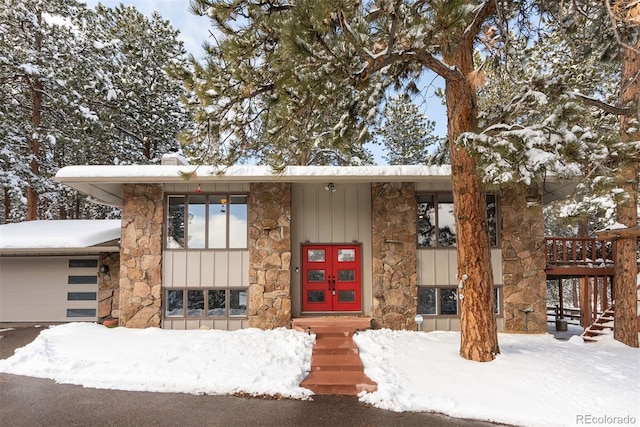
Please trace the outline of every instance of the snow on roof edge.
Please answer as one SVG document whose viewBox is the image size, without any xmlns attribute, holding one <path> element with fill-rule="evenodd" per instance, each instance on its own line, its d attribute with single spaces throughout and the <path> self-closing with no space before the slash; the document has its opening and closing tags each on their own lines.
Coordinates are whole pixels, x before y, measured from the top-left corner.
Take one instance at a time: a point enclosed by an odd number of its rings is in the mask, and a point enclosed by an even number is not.
<svg viewBox="0 0 640 427">
<path fill-rule="evenodd" d="M 44 250 L 75 250 L 89 248 L 121 238 L 121 220 L 117 220 L 43 220 L 4 224 L 0 225 L 0 252 L 22 251 L 39 249 Z"/>
<path fill-rule="evenodd" d="M 412 165 L 375 166 L 288 166 L 282 173 L 278 173 L 268 166 L 252 166 L 236 165 L 228 167 L 220 167 L 189 165 L 105 165 L 99 166 L 79 165 L 65 167 L 59 170 L 55 177 L 58 182 L 72 182 L 80 180 L 88 180 L 106 182 L 110 180 L 121 182 L 127 179 L 158 179 L 162 181 L 183 180 L 183 174 L 195 173 L 200 178 L 207 178 L 224 180 L 228 178 L 263 179 L 268 178 L 285 180 L 289 178 L 327 178 L 342 177 L 346 178 L 407 177 L 449 177 L 451 173 L 450 165 L 436 166 Z"/>
</svg>

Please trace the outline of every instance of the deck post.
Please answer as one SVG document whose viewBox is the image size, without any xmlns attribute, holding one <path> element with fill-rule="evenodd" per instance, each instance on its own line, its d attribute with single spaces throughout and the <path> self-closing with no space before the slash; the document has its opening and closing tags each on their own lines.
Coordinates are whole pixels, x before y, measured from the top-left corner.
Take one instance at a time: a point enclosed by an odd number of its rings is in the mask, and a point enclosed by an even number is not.
<svg viewBox="0 0 640 427">
<path fill-rule="evenodd" d="M 581 301 L 580 305 L 581 311 L 581 316 L 580 323 L 583 328 L 587 328 L 590 324 L 591 314 L 591 308 L 589 298 L 589 280 L 588 276 L 583 276 L 585 277 L 580 278 L 580 297 Z"/>
<path fill-rule="evenodd" d="M 560 314 L 559 318 L 562 319 L 564 318 L 564 309 L 563 288 L 563 282 L 562 278 L 558 278 L 559 299 L 560 309 Z"/>
</svg>

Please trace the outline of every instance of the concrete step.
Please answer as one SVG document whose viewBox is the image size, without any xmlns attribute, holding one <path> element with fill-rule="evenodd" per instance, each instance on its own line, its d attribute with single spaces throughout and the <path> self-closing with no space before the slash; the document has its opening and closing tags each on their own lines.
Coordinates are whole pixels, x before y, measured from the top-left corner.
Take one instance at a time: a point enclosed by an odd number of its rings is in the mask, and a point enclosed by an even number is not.
<svg viewBox="0 0 640 427">
<path fill-rule="evenodd" d="M 377 385 L 362 372 L 312 371 L 300 385 L 305 388 L 312 390 L 315 394 L 328 394 L 351 395 L 355 395 L 365 390 L 371 392 L 377 390 Z"/>
<path fill-rule="evenodd" d="M 356 331 L 370 328 L 372 318 L 366 317 L 330 317 L 326 318 L 304 318 L 294 319 L 292 325 L 294 329 L 317 335 L 312 352 L 311 371 L 300 385 L 311 390 L 316 394 L 323 395 L 335 394 L 346 395 L 356 395 L 364 390 L 373 391 L 377 390 L 377 384 L 367 377 L 364 373 L 364 368 L 359 355 L 359 350 L 352 338 Z"/>
<path fill-rule="evenodd" d="M 352 354 L 359 355 L 359 349 L 350 337 L 324 337 L 317 337 L 312 351 L 314 355 L 343 355 Z"/>
<path fill-rule="evenodd" d="M 311 369 L 315 371 L 338 371 L 342 372 L 347 371 L 358 371 L 363 372 L 363 365 L 358 354 L 313 354 L 311 362 L 312 367 Z"/>
<path fill-rule="evenodd" d="M 296 318 L 292 320 L 292 328 L 297 330 L 306 331 L 309 326 L 312 330 L 317 327 L 336 327 L 351 331 L 359 330 L 363 330 L 371 328 L 371 317 L 356 317 L 352 316 L 346 317 L 312 317 Z"/>
<path fill-rule="evenodd" d="M 345 329 L 344 327 L 334 326 L 315 326 L 313 327 L 309 327 L 303 331 L 312 334 L 319 336 L 330 336 L 339 337 L 352 336 L 356 331 L 356 329 Z"/>
</svg>

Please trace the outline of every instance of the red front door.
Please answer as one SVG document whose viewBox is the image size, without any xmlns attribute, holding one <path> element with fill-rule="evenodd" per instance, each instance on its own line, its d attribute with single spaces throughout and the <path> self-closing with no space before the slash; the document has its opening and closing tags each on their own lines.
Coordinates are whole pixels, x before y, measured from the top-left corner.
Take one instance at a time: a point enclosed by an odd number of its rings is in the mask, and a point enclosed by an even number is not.
<svg viewBox="0 0 640 427">
<path fill-rule="evenodd" d="M 314 244 L 302 246 L 302 312 L 356 311 L 361 311 L 361 274 L 360 245 L 347 244 L 343 245 L 327 245 Z"/>
</svg>

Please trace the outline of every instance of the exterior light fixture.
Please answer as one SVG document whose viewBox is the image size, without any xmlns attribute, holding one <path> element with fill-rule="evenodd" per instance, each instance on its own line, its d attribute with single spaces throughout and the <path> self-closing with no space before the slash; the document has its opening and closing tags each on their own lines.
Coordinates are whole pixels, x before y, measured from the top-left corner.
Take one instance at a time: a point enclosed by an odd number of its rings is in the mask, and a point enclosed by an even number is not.
<svg viewBox="0 0 640 427">
<path fill-rule="evenodd" d="M 326 191 L 335 192 L 336 192 L 336 188 L 334 184 L 333 183 L 329 183 L 324 187 Z"/>
<path fill-rule="evenodd" d="M 99 269 L 99 272 L 105 274 L 109 272 L 109 267 L 107 265 L 103 264 L 102 264 Z"/>
<path fill-rule="evenodd" d="M 418 328 L 418 331 L 422 331 L 423 320 L 424 320 L 422 315 L 421 314 L 417 314 L 414 318 Z"/>
</svg>

